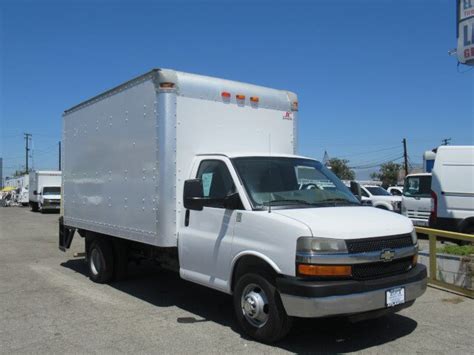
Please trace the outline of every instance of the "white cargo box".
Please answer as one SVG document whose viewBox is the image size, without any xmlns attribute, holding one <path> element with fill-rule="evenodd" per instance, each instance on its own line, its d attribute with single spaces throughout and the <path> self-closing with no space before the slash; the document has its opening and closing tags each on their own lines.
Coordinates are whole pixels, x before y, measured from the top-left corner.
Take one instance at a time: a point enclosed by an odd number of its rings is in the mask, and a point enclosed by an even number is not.
<svg viewBox="0 0 474 355">
<path fill-rule="evenodd" d="M 240 152 L 294 154 L 296 149 L 297 98 L 294 93 L 237 82 L 163 69 L 156 69 L 65 111 L 64 116 L 62 161 L 63 165 L 63 209 L 65 225 L 138 241 L 157 246 L 169 247 L 177 245 L 177 225 L 182 208 L 182 193 L 184 180 L 188 180 L 193 159 L 198 154 L 220 154 Z"/>
</svg>

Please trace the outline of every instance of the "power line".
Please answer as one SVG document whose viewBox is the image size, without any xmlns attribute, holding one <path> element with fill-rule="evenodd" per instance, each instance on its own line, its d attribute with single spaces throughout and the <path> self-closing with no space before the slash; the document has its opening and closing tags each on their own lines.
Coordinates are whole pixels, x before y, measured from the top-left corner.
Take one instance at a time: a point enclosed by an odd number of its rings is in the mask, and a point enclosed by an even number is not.
<svg viewBox="0 0 474 355">
<path fill-rule="evenodd" d="M 392 147 L 375 150 L 362 152 L 352 154 L 340 155 L 337 157 L 342 158 L 351 157 L 356 156 L 370 154 L 386 151 L 392 150 L 399 149 L 399 147 L 397 144 L 396 146 L 392 146 Z"/>
<path fill-rule="evenodd" d="M 388 159 L 374 163 L 370 163 L 362 165 L 355 166 L 349 167 L 352 169 L 356 169 L 354 170 L 361 169 L 365 169 L 374 168 L 382 165 L 387 163 L 396 161 L 402 158 L 403 158 L 403 154 L 402 156 L 398 156 Z"/>
</svg>

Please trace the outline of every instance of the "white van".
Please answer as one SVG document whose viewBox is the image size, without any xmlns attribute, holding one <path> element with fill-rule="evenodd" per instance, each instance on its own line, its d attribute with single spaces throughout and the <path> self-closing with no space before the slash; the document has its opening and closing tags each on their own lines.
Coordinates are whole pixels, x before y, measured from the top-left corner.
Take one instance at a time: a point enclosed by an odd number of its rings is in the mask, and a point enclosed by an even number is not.
<svg viewBox="0 0 474 355">
<path fill-rule="evenodd" d="M 431 173 L 418 173 L 405 176 L 405 183 L 402 198 L 402 214 L 410 218 L 415 226 L 428 226 L 431 209 Z"/>
<path fill-rule="evenodd" d="M 432 174 L 432 181 L 431 185 L 432 195 L 432 208 L 430 220 L 430 227 L 434 228 L 461 232 L 465 233 L 474 234 L 474 146 L 442 146 L 438 148 L 435 162 Z"/>
</svg>

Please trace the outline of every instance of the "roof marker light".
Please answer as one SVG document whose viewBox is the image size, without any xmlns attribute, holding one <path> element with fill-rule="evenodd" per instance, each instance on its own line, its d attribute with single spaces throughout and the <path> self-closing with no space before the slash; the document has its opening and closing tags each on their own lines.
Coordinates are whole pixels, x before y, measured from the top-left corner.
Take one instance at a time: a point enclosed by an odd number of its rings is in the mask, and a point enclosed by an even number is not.
<svg viewBox="0 0 474 355">
<path fill-rule="evenodd" d="M 231 94 L 228 92 L 223 91 L 221 94 L 221 95 L 224 99 L 225 97 L 226 99 L 231 97 Z"/>
<path fill-rule="evenodd" d="M 250 101 L 254 103 L 258 103 L 259 101 L 259 97 L 252 96 L 251 98 L 250 96 Z"/>
<path fill-rule="evenodd" d="M 236 97 L 238 100 L 245 100 L 245 95 L 243 95 L 237 94 Z"/>
<path fill-rule="evenodd" d="M 176 85 L 174 83 L 170 82 L 161 82 L 160 84 L 160 88 L 172 88 Z"/>
<path fill-rule="evenodd" d="M 292 111 L 298 111 L 298 101 L 293 101 L 291 107 Z"/>
</svg>

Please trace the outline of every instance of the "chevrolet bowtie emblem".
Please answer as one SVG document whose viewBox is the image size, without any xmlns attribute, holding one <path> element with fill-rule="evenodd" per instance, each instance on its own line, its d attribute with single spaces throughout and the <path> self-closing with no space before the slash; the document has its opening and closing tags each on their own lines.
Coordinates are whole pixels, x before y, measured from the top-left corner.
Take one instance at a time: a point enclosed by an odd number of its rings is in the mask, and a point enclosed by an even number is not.
<svg viewBox="0 0 474 355">
<path fill-rule="evenodd" d="M 384 262 L 389 262 L 393 260 L 395 256 L 395 251 L 388 249 L 386 249 L 382 251 L 380 255 L 380 259 Z"/>
</svg>

